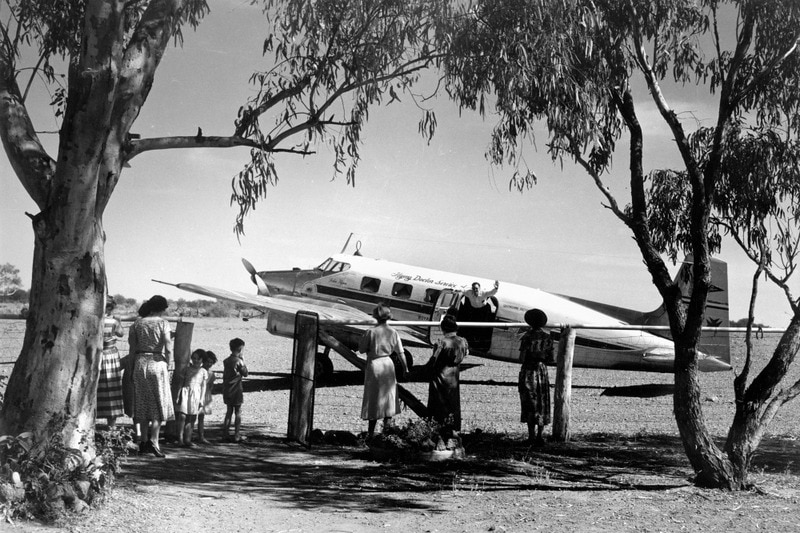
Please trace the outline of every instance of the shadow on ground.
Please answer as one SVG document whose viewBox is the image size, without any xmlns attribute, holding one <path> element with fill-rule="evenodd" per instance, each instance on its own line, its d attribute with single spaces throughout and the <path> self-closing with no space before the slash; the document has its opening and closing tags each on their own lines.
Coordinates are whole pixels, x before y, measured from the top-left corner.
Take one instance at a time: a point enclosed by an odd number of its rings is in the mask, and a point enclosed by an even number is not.
<svg viewBox="0 0 800 533">
<path fill-rule="evenodd" d="M 166 460 L 148 456 L 132 457 L 127 460 L 121 481 L 140 491 L 157 483 L 160 489 L 213 498 L 223 493 L 255 497 L 266 496 L 290 508 L 342 511 L 367 508 L 379 512 L 401 509 L 438 510 L 435 493 L 442 491 L 478 491 L 489 492 L 528 490 L 608 491 L 628 490 L 659 491 L 689 485 L 691 472 L 679 439 L 673 436 L 655 435 L 634 438 L 616 435 L 593 434 L 579 437 L 567 444 L 547 444 L 540 448 L 529 447 L 520 440 L 497 434 L 470 434 L 463 437 L 468 458 L 440 462 L 408 461 L 375 462 L 366 446 L 344 447 L 321 445 L 308 449 L 273 435 L 259 434 L 258 428 L 250 427 L 248 440 L 242 444 L 220 442 L 195 449 L 176 448 L 165 445 Z M 793 462 L 800 448 L 792 439 L 770 439 L 764 441 L 753 469 L 800 475 L 800 466 Z"/>
</svg>

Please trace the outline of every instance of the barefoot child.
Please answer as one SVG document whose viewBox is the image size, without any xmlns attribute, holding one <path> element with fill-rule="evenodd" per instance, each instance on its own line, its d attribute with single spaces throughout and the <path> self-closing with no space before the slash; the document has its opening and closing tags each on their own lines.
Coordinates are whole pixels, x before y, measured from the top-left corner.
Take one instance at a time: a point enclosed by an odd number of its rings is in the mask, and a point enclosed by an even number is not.
<svg viewBox="0 0 800 533">
<path fill-rule="evenodd" d="M 243 352 L 245 343 L 242 339 L 234 338 L 228 343 L 232 354 L 223 361 L 224 368 L 223 373 L 223 399 L 227 409 L 223 425 L 223 437 L 229 439 L 229 430 L 232 416 L 235 416 L 234 425 L 235 431 L 233 441 L 238 443 L 243 440 L 240 434 L 241 418 L 240 412 L 243 401 L 243 393 L 242 378 L 248 376 L 248 371 L 243 359 Z"/>
<path fill-rule="evenodd" d="M 192 433 L 195 420 L 202 409 L 208 375 L 206 369 L 202 367 L 203 359 L 206 354 L 205 350 L 199 349 L 191 353 L 190 364 L 184 369 L 182 386 L 179 392 L 176 407 L 178 440 L 180 445 L 184 447 L 196 447 L 192 442 Z"/>
<path fill-rule="evenodd" d="M 198 439 L 201 444 L 211 444 L 205 437 L 204 428 L 205 414 L 212 414 L 213 392 L 213 388 L 215 380 L 215 373 L 210 369 L 217 361 L 216 355 L 211 351 L 207 351 L 204 356 L 202 366 L 208 372 L 208 377 L 205 388 L 205 392 L 201 409 L 198 415 Z"/>
</svg>

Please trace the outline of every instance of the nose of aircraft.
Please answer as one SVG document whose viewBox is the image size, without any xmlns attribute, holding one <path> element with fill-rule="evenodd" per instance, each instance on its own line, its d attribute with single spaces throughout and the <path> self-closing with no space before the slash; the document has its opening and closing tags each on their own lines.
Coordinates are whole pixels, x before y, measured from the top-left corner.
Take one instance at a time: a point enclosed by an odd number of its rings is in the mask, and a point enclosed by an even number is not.
<svg viewBox="0 0 800 533">
<path fill-rule="evenodd" d="M 316 270 L 302 270 L 297 268 L 292 270 L 274 271 L 266 271 L 258 272 L 258 276 L 262 279 L 272 294 L 293 294 L 301 291 L 303 285 L 309 281 L 321 277 L 321 273 Z"/>
</svg>

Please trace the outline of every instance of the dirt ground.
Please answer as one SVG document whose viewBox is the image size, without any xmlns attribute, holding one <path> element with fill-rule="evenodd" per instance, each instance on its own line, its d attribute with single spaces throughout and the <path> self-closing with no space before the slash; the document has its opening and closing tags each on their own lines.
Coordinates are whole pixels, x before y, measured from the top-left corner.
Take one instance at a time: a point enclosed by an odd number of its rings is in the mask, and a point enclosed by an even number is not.
<svg viewBox="0 0 800 533">
<path fill-rule="evenodd" d="M 215 411 L 208 419 L 213 444 L 189 450 L 165 444 L 166 459 L 140 455 L 127 458 L 115 490 L 91 512 L 54 528 L 30 523 L 0 524 L 0 531 L 28 533 L 55 530 L 78 533 L 165 532 L 211 528 L 234 532 L 372 532 L 376 531 L 437 532 L 619 531 L 656 532 L 703 531 L 707 532 L 800 531 L 800 404 L 792 401 L 775 419 L 753 465 L 751 480 L 758 489 L 739 493 L 697 489 L 690 482 L 691 471 L 673 423 L 670 375 L 575 370 L 571 422 L 574 434 L 570 443 L 534 448 L 524 445 L 515 387 L 516 368 L 506 364 L 472 361 L 462 376 L 462 410 L 464 414 L 466 459 L 437 462 L 377 462 L 365 446 L 316 445 L 310 448 L 286 442 L 291 342 L 266 335 L 258 321 L 211 320 L 195 325 L 194 346 L 212 349 L 223 356 L 228 339 L 237 335 L 247 340 L 246 359 L 252 373 L 245 384 L 245 444 L 233 444 L 220 440 L 221 398 L 215 395 Z M 315 428 L 356 432 L 365 428 L 358 419 L 361 391 L 360 376 L 338 359 L 336 380 L 316 391 Z M 704 410 L 712 434 L 723 439 L 733 410 L 729 373 L 703 376 Z M 426 384 L 410 382 L 406 386 L 422 398 Z M 406 411 L 400 420 L 415 416 Z"/>
<path fill-rule="evenodd" d="M 797 460 L 800 444 L 778 438 L 765 443 L 753 476 L 759 491 L 736 493 L 696 489 L 689 481 L 690 470 L 676 438 L 655 436 L 633 439 L 601 434 L 567 444 L 530 448 L 520 440 L 492 434 L 466 436 L 467 459 L 436 462 L 373 462 L 366 447 L 316 446 L 306 449 L 248 426 L 249 440 L 243 445 L 218 442 L 195 451 L 165 446 L 168 458 L 160 459 L 150 456 L 130 458 L 115 490 L 103 505 L 85 517 L 58 528 L 75 533 L 174 532 L 214 526 L 230 532 L 368 532 L 380 531 L 463 532 L 583 531 L 658 532 L 703 531 L 711 532 L 800 531 L 800 489 Z M 22 524 L 9 530 L 29 533 L 44 530 L 32 524 Z"/>
</svg>

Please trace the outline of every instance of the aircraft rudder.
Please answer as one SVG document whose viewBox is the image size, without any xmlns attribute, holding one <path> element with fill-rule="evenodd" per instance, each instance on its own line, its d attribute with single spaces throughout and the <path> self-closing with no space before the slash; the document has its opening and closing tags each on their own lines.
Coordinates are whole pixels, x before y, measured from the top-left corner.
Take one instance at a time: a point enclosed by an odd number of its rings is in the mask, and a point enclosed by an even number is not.
<svg viewBox="0 0 800 533">
<path fill-rule="evenodd" d="M 706 303 L 704 326 L 708 328 L 722 328 L 730 326 L 727 263 L 720 259 L 712 258 L 710 266 L 711 270 L 711 284 Z M 698 348 L 705 353 L 713 356 L 726 363 L 730 364 L 730 332 L 703 330 Z M 688 255 L 683 261 L 674 279 L 680 289 L 684 303 L 688 304 L 693 286 L 692 256 Z M 669 325 L 669 319 L 663 304 L 655 310 L 644 315 L 643 323 L 647 325 Z M 660 332 L 661 335 L 669 336 L 669 333 Z"/>
</svg>

